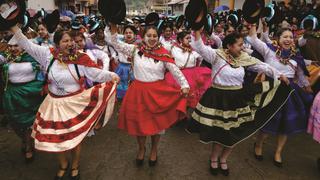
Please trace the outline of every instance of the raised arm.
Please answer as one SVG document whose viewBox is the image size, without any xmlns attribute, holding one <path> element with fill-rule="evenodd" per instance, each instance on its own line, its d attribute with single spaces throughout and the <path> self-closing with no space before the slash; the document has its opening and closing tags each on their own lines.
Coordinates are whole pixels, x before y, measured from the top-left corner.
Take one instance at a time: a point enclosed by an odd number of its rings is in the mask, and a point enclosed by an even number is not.
<svg viewBox="0 0 320 180">
<path fill-rule="evenodd" d="M 44 67 L 47 67 L 47 65 L 50 61 L 52 57 L 52 55 L 49 48 L 47 47 L 43 47 L 33 43 L 23 34 L 21 30 L 18 26 L 15 26 L 11 29 L 14 34 L 14 36 L 12 37 L 17 39 L 17 44 L 22 48 L 29 54 Z"/>
<path fill-rule="evenodd" d="M 202 56 L 204 60 L 211 64 L 213 63 L 216 58 L 216 51 L 210 47 L 209 46 L 205 46 L 201 38 L 201 31 L 196 31 L 195 34 L 195 40 L 191 44 L 194 50 Z"/>
<path fill-rule="evenodd" d="M 262 72 L 266 74 L 268 76 L 274 78 L 272 79 L 276 79 L 280 78 L 281 74 L 279 71 L 267 64 L 258 60 L 258 63 L 254 65 L 248 67 L 247 69 L 250 71 L 258 72 L 258 73 Z"/>
<path fill-rule="evenodd" d="M 122 42 L 119 41 L 117 35 L 117 28 L 115 24 L 111 24 L 111 33 L 108 27 L 106 27 L 105 32 L 106 37 L 104 38 L 108 41 L 106 42 L 110 42 L 112 45 L 117 51 L 122 53 L 128 56 L 132 56 L 132 55 L 135 50 L 135 45 L 129 44 Z"/>
<path fill-rule="evenodd" d="M 252 26 L 249 32 L 249 35 L 247 39 L 248 41 L 254 49 L 258 51 L 265 59 L 271 51 L 267 45 L 267 44 L 263 42 L 257 37 L 256 26 Z"/>
<path fill-rule="evenodd" d="M 213 32 L 211 36 L 210 36 L 214 41 L 216 44 L 218 48 L 222 48 L 222 42 L 219 36 L 214 33 Z"/>
</svg>

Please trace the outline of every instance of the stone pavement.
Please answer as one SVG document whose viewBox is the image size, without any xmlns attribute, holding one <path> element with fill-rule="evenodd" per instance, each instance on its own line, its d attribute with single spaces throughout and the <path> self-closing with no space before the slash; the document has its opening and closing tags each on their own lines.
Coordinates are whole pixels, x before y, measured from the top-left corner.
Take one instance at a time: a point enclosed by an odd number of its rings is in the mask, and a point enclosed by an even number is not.
<svg viewBox="0 0 320 180">
<path fill-rule="evenodd" d="M 203 180 L 214 179 L 255 180 L 320 180 L 320 173 L 316 170 L 315 158 L 320 157 L 320 144 L 315 143 L 309 135 L 303 134 L 290 137 L 283 156 L 284 163 L 284 167 L 280 169 L 272 165 L 272 156 L 275 146 L 275 138 L 269 138 L 266 143 L 264 152 L 265 160 L 262 162 L 257 162 L 253 156 L 253 147 L 254 137 L 247 140 L 236 147 L 229 160 L 229 165 L 231 172 L 230 177 L 224 177 L 220 175 L 216 177 L 210 175 L 208 168 L 208 162 L 210 150 L 210 145 L 201 144 L 197 139 L 197 135 L 190 135 L 185 132 L 182 127 L 174 127 L 168 130 L 162 139 L 160 144 L 158 165 L 150 169 L 147 163 L 140 169 L 135 166 L 135 158 L 137 150 L 137 145 L 135 139 L 122 132 L 116 128 L 117 120 L 111 120 L 107 126 L 99 132 L 96 136 L 87 138 L 83 144 L 80 170 L 82 180 Z M 5 128 L 0 128 L 0 180 L 52 180 L 58 167 L 55 155 L 41 152 L 37 153 L 35 161 L 32 164 L 26 165 L 20 151 L 20 142 L 13 132 Z M 151 148 L 147 147 L 147 154 Z"/>
</svg>

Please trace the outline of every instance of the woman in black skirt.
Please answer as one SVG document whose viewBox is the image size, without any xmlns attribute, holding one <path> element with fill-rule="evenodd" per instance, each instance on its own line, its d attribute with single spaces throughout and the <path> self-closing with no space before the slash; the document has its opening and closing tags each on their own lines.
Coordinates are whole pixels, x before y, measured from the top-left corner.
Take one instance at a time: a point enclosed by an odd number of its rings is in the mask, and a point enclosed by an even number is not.
<svg viewBox="0 0 320 180">
<path fill-rule="evenodd" d="M 283 76 L 276 70 L 270 66 L 256 59 L 241 51 L 243 43 L 243 38 L 238 33 L 233 33 L 226 36 L 223 41 L 223 49 L 216 50 L 204 45 L 200 37 L 201 30 L 195 33 L 195 40 L 193 47 L 205 60 L 212 64 L 212 87 L 205 92 L 192 115 L 192 119 L 187 127 L 187 131 L 193 133 L 199 133 L 201 142 L 206 143 L 213 143 L 213 148 L 210 163 L 210 170 L 213 175 L 217 175 L 219 168 L 224 176 L 229 175 L 229 170 L 227 164 L 227 159 L 231 152 L 233 147 L 253 134 L 265 125 L 282 106 L 291 92 L 291 89 L 286 85 L 278 80 L 279 79 L 289 84 L 289 80 Z M 250 83 L 243 86 L 245 73 L 245 70 L 258 72 L 261 78 L 257 78 L 254 83 Z M 264 74 L 271 77 L 269 81 L 264 80 Z"/>
</svg>

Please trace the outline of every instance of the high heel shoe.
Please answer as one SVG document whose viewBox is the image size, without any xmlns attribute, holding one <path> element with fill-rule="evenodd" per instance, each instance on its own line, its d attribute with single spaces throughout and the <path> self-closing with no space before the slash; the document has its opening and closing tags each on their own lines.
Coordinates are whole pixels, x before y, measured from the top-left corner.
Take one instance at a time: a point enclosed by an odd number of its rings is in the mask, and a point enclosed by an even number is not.
<svg viewBox="0 0 320 180">
<path fill-rule="evenodd" d="M 80 180 L 80 172 L 79 167 L 75 168 L 72 168 L 70 176 L 70 180 Z M 72 176 L 72 172 L 74 171 L 78 171 L 78 173 L 74 176 Z"/>
<path fill-rule="evenodd" d="M 144 163 L 144 155 L 142 159 L 140 159 L 136 158 L 136 166 L 141 167 Z M 144 147 L 144 154 L 145 156 L 146 148 L 146 147 Z"/>
<path fill-rule="evenodd" d="M 283 167 L 283 163 L 279 161 L 277 161 L 274 159 L 273 158 L 273 163 L 276 167 L 281 168 Z"/>
<path fill-rule="evenodd" d="M 61 176 L 56 175 L 54 178 L 54 180 L 63 180 L 64 176 L 65 176 L 66 172 L 69 168 L 69 163 L 66 168 L 64 168 L 60 167 L 59 170 L 59 171 L 63 171 L 63 175 Z"/>
<path fill-rule="evenodd" d="M 219 168 L 217 165 L 217 168 L 214 168 L 210 165 L 213 163 L 218 163 L 218 161 L 213 161 L 209 160 L 210 173 L 215 176 L 218 175 Z"/>
<path fill-rule="evenodd" d="M 255 150 L 256 148 L 256 143 L 254 143 L 254 155 L 255 159 L 259 161 L 263 161 L 263 155 L 257 155 Z"/>
<path fill-rule="evenodd" d="M 150 160 L 149 158 L 149 166 L 152 167 L 156 166 L 157 162 L 157 158 L 156 160 Z"/>
<path fill-rule="evenodd" d="M 220 166 L 221 174 L 223 174 L 225 176 L 229 176 L 229 172 L 230 174 L 229 169 L 230 168 L 224 169 L 222 169 L 221 165 L 224 164 L 228 165 L 227 164 L 226 162 L 220 162 Z"/>
</svg>

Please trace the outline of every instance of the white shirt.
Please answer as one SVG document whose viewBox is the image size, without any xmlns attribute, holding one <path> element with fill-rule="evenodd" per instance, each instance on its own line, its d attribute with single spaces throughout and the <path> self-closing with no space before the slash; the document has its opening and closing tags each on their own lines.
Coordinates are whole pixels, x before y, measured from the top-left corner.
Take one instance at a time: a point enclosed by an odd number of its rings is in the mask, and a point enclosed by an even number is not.
<svg viewBox="0 0 320 180">
<path fill-rule="evenodd" d="M 296 68 L 295 69 L 289 65 L 289 64 L 286 65 L 280 62 L 280 61 L 276 55 L 276 53 L 269 48 L 266 43 L 263 42 L 255 36 L 252 36 L 247 38 L 249 43 L 253 46 L 253 48 L 257 50 L 263 57 L 265 62 L 273 67 L 279 71 L 280 73 L 288 78 L 295 78 L 297 74 L 297 77 L 299 82 L 298 84 L 303 87 L 303 86 L 307 86 L 310 84 L 304 75 L 304 74 L 301 68 L 298 66 L 296 61 L 292 59 L 288 61 Z M 270 44 L 271 40 L 268 37 L 268 33 L 262 33 L 263 37 L 264 40 L 265 38 L 265 42 L 269 42 Z M 297 73 L 296 70 L 294 70 L 297 69 Z"/>
<path fill-rule="evenodd" d="M 56 95 L 60 96 L 64 96 L 77 91 L 81 89 L 80 85 L 78 83 L 78 78 L 74 64 L 62 64 L 58 61 L 54 61 L 50 69 L 48 76 L 48 81 L 50 82 L 48 86 L 50 92 Z M 20 29 L 14 36 L 19 40 L 17 44 L 21 47 L 43 66 L 44 69 L 47 69 L 53 56 L 52 55 L 49 48 L 40 46 L 33 43 L 26 38 Z M 115 76 L 115 73 L 100 69 L 92 67 L 87 67 L 82 65 L 78 65 L 79 72 L 81 76 L 84 76 L 91 80 L 95 82 L 102 82 L 111 81 L 113 73 Z"/>
<path fill-rule="evenodd" d="M 217 54 L 215 49 L 212 49 L 211 47 L 203 45 L 202 39 L 197 40 L 199 41 L 194 41 L 193 46 L 194 44 L 194 50 L 198 52 L 204 59 L 205 60 L 211 64 L 212 64 L 212 77 L 216 77 L 213 80 L 213 84 L 230 87 L 231 86 L 242 86 L 242 85 L 244 81 L 245 71 L 244 67 L 240 67 L 236 68 L 230 66 L 222 57 Z M 263 72 L 267 75 L 276 79 L 279 75 L 278 71 L 273 68 L 267 64 L 264 63 L 259 61 L 257 64 L 247 67 L 248 70 L 256 72 Z M 218 73 L 219 69 L 221 71 Z"/>
<path fill-rule="evenodd" d="M 185 68 L 190 68 L 195 67 L 198 65 L 196 64 L 200 64 L 203 58 L 196 52 L 194 51 L 190 52 L 190 53 L 186 51 L 185 53 L 182 48 L 175 46 L 173 46 L 169 49 L 166 50 L 170 51 L 172 56 L 174 57 L 175 63 L 180 69 Z"/>
<path fill-rule="evenodd" d="M 8 78 L 9 82 L 14 83 L 26 83 L 35 80 L 36 76 L 36 72 L 34 71 L 33 70 L 32 64 L 33 63 L 29 62 L 11 63 L 13 62 L 9 63 L 8 72 Z M 0 56 L 0 64 L 2 64 L 7 63 L 7 59 L 1 55 Z"/>
<path fill-rule="evenodd" d="M 103 51 L 99 49 L 87 49 L 86 52 L 89 57 L 96 63 L 98 63 L 98 60 L 102 62 L 103 66 L 102 70 L 107 70 L 107 71 L 109 70 L 110 60 L 108 54 Z"/>
<path fill-rule="evenodd" d="M 135 79 L 136 79 L 143 82 L 153 82 L 161 80 L 163 80 L 165 75 L 166 70 L 169 70 L 172 75 L 182 88 L 189 88 L 189 85 L 182 73 L 176 65 L 172 63 L 160 61 L 155 61 L 154 59 L 147 57 L 143 55 L 141 57 L 138 53 L 138 51 L 135 46 L 135 45 L 125 43 L 117 40 L 117 34 L 115 34 L 111 36 L 111 41 L 112 45 L 116 48 L 117 51 L 129 56 L 129 55 L 133 54 L 133 65 L 134 63 L 133 70 Z"/>
</svg>

